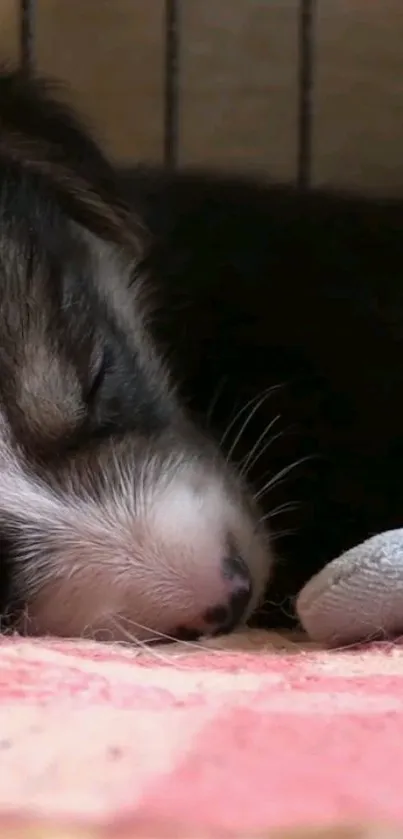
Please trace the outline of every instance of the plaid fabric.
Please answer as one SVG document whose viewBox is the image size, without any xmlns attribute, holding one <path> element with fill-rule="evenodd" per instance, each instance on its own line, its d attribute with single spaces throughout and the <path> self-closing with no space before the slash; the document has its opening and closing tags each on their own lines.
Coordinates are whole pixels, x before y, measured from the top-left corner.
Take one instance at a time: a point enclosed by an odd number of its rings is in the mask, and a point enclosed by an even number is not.
<svg viewBox="0 0 403 839">
<path fill-rule="evenodd" d="M 0 646 L 0 813 L 25 817 L 35 816 L 60 825 L 78 823 L 94 839 L 94 831 L 110 826 L 114 837 L 120 824 L 129 825 L 130 836 L 183 836 L 176 825 L 183 825 L 184 835 L 199 839 L 234 835 L 246 837 L 267 836 L 271 829 L 362 822 L 403 823 L 403 647 L 379 646 L 360 651 L 325 652 L 260 632 L 250 632 L 200 649 L 192 645 L 176 645 L 147 651 L 83 642 L 3 639 Z M 25 826 L 22 833 L 6 830 L 6 834 L 26 838 Z M 74 835 L 61 829 L 60 839 L 70 839 Z"/>
</svg>

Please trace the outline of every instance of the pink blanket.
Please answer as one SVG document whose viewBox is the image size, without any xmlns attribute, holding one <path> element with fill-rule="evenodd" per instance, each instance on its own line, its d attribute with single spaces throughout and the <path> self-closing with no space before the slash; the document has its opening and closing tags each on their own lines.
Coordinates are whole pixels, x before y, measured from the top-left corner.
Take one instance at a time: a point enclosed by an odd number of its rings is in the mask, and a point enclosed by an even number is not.
<svg viewBox="0 0 403 839">
<path fill-rule="evenodd" d="M 159 648 L 148 652 L 84 642 L 3 639 L 0 645 L 0 813 L 44 817 L 60 823 L 65 820 L 91 826 L 136 822 L 164 825 L 163 836 L 169 836 L 170 825 L 187 824 L 195 838 L 202 829 L 219 836 L 236 831 L 245 836 L 267 828 L 364 821 L 403 822 L 403 648 L 379 646 L 356 652 L 323 652 L 258 632 L 222 641 L 202 650 L 192 645 Z"/>
</svg>

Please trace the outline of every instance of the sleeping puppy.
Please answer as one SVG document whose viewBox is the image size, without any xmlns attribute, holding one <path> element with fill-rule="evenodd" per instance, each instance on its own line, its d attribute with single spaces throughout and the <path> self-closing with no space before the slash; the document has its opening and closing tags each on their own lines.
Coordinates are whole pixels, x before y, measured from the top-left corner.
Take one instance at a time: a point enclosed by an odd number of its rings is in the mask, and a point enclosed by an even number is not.
<svg viewBox="0 0 403 839">
<path fill-rule="evenodd" d="M 272 566 L 272 551 L 259 507 L 245 481 L 184 408 L 148 325 L 148 279 L 144 266 L 148 239 L 140 217 L 126 206 L 116 174 L 88 134 L 44 82 L 25 82 L 16 72 L 0 75 L 0 528 L 1 550 L 0 583 L 2 624 L 31 634 L 46 633 L 117 640 L 153 640 L 167 637 L 192 638 L 226 632 L 249 617 L 260 600 Z"/>
<path fill-rule="evenodd" d="M 266 624 L 292 619 L 293 598 L 304 581 L 333 556 L 370 534 L 403 524 L 402 473 L 403 203 L 322 193 L 300 194 L 291 188 L 190 171 L 179 174 L 139 168 L 117 174 L 79 123 L 41 82 L 27 84 L 14 74 L 0 76 L 0 455 L 1 610 L 4 622 L 23 631 L 113 639 L 195 638 L 227 631 L 255 615 Z"/>
</svg>

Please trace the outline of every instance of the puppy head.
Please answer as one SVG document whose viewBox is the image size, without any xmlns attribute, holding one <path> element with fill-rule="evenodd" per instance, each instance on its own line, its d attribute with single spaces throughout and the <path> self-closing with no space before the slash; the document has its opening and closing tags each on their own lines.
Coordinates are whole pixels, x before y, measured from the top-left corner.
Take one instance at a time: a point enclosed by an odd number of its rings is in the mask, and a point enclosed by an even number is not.
<svg viewBox="0 0 403 839">
<path fill-rule="evenodd" d="M 39 171 L 6 156 L 0 141 L 0 532 L 3 543 L 3 593 L 7 581 L 7 608 L 17 616 L 19 627 L 33 634 L 83 635 L 111 639 L 158 639 L 163 634 L 188 637 L 227 631 L 248 617 L 260 599 L 271 567 L 270 547 L 250 494 L 214 445 L 197 430 L 181 406 L 164 365 L 152 341 L 143 294 L 147 286 L 136 274 L 135 254 L 117 234 L 115 244 L 100 237 L 100 203 L 93 223 L 84 225 L 80 212 L 68 213 L 50 169 Z"/>
<path fill-rule="evenodd" d="M 55 275 L 45 258 L 22 259 L 23 248 L 14 241 L 3 246 L 0 268 L 3 278 L 0 306 L 2 343 L 0 488 L 0 526 L 8 544 L 10 576 L 10 603 L 24 608 L 26 632 L 118 638 L 159 638 L 158 633 L 187 637 L 227 630 L 248 617 L 261 595 L 270 567 L 267 541 L 247 492 L 211 442 L 203 438 L 184 413 L 146 331 L 141 297 L 136 287 L 130 288 L 130 273 L 121 256 L 74 228 L 69 250 L 78 259 L 74 266 L 60 265 L 61 286 L 55 289 Z M 13 277 L 12 285 L 4 281 L 5 274 Z"/>
</svg>

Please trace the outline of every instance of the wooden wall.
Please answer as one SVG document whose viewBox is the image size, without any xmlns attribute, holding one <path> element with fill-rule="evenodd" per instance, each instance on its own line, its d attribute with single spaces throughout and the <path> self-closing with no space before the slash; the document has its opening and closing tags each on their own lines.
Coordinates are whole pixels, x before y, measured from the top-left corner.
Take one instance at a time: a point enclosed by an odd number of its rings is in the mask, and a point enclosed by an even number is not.
<svg viewBox="0 0 403 839">
<path fill-rule="evenodd" d="M 296 0 L 183 0 L 183 48 L 181 161 L 264 171 L 282 177 L 291 178 L 295 171 L 296 59 Z M 395 192 L 403 187 L 403 0 L 317 0 L 319 7 L 318 31 L 315 145 L 315 180 Z M 73 98 L 89 117 L 113 154 L 120 158 L 157 160 L 161 155 L 163 1 L 159 0 L 38 0 L 38 62 L 40 69 L 66 79 L 72 87 Z M 0 56 L 16 56 L 16 0 L 0 0 Z"/>
</svg>

